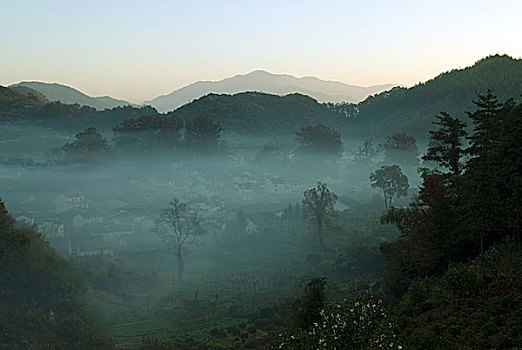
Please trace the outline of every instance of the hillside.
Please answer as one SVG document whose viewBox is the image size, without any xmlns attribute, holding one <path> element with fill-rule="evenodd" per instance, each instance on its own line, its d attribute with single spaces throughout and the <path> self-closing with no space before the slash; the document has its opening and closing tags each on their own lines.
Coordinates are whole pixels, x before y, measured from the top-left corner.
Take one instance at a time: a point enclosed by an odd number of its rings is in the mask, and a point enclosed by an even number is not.
<svg viewBox="0 0 522 350">
<path fill-rule="evenodd" d="M 470 263 L 452 266 L 441 278 L 420 280 L 413 283 L 398 306 L 400 325 L 409 349 L 513 349 L 522 343 L 522 255 L 517 244 L 509 243 L 492 248 Z"/>
<path fill-rule="evenodd" d="M 36 101 L 37 103 L 46 104 L 50 102 L 43 94 L 35 90 L 28 87 L 22 86 L 13 86 L 15 87 L 10 87 L 8 88 L 12 90 L 20 93 L 28 97 L 28 99 L 34 102 Z"/>
<path fill-rule="evenodd" d="M 282 95 L 297 93 L 308 95 L 321 102 L 351 102 L 355 103 L 361 101 L 370 95 L 389 89 L 395 85 L 389 84 L 363 87 L 345 84 L 340 82 L 323 80 L 313 77 L 298 78 L 290 75 L 278 74 L 273 74 L 260 70 L 243 75 L 239 75 L 219 81 L 200 81 L 174 91 L 166 95 L 158 97 L 150 101 L 146 101 L 142 104 L 150 104 L 161 112 L 171 111 L 193 100 L 211 93 L 216 94 L 233 94 L 250 91 L 264 92 L 269 94 Z"/>
<path fill-rule="evenodd" d="M 222 94 L 209 94 L 175 110 L 175 114 L 183 118 L 198 115 L 207 115 L 222 122 L 225 129 L 236 132 L 259 134 L 270 132 L 291 133 L 307 123 L 323 123 L 340 131 L 345 135 L 356 135 L 362 129 L 368 134 L 379 137 L 398 131 L 403 131 L 414 135 L 420 139 L 425 139 L 432 128 L 433 117 L 442 111 L 446 111 L 469 122 L 463 111 L 475 109 L 472 102 L 476 97 L 476 93 L 484 93 L 489 89 L 502 100 L 512 97 L 519 98 L 522 93 L 522 60 L 517 60 L 510 57 L 497 55 L 482 59 L 473 66 L 444 73 L 428 81 L 409 88 L 398 87 L 371 97 L 357 104 L 322 104 L 312 98 L 299 94 L 279 96 L 262 93 L 247 92 L 232 95 Z M 351 116 L 356 118 L 345 118 Z"/>
<path fill-rule="evenodd" d="M 45 97 L 34 90 L 27 88 L 11 88 L 0 86 L 0 105 L 2 107 L 14 104 L 40 105 L 45 105 L 48 101 L 45 100 Z"/>
<path fill-rule="evenodd" d="M 358 117 L 353 122 L 377 134 L 387 133 L 395 131 L 405 131 L 423 137 L 427 137 L 427 131 L 432 128 L 433 116 L 443 111 L 465 119 L 465 114 L 461 111 L 473 111 L 474 107 L 471 101 L 476 98 L 476 93 L 484 93 L 489 89 L 503 101 L 509 98 L 520 99 L 522 92 L 522 60 L 513 58 L 506 55 L 497 55 L 487 57 L 478 61 L 472 66 L 462 69 L 453 70 L 442 74 L 428 81 L 409 88 L 396 88 L 369 98 L 357 105 L 359 112 Z"/>
<path fill-rule="evenodd" d="M 310 97 L 299 94 L 280 96 L 254 92 L 246 92 L 233 95 L 222 95 L 210 94 L 194 101 L 177 109 L 172 113 L 184 119 L 192 116 L 205 115 L 222 122 L 224 129 L 230 132 L 260 135 L 277 133 L 282 134 L 293 134 L 303 126 L 314 123 L 322 123 L 331 127 L 338 127 L 342 121 L 342 117 Z"/>
<path fill-rule="evenodd" d="M 81 287 L 73 276 L 72 266 L 56 253 L 40 235 L 29 228 L 17 228 L 11 216 L 7 214 L 3 203 L 0 199 L 0 282 L 0 350 L 43 349 L 113 349 L 112 340 L 93 315 L 88 312 L 80 300 Z"/>
<path fill-rule="evenodd" d="M 99 110 L 108 109 L 116 107 L 129 105 L 130 103 L 126 101 L 114 99 L 108 96 L 94 97 L 89 96 L 71 87 L 55 83 L 31 82 L 22 82 L 9 86 L 14 88 L 23 87 L 30 88 L 41 93 L 50 101 L 59 101 L 66 104 L 78 104 L 82 106 L 87 106 L 95 108 Z"/>
<path fill-rule="evenodd" d="M 154 115 L 158 112 L 150 107 L 134 107 L 129 105 L 122 107 L 117 107 L 100 111 L 88 106 L 80 106 L 77 104 L 66 104 L 59 102 L 50 102 L 41 94 L 27 87 L 14 87 L 8 88 L 0 86 L 0 122 L 5 123 L 3 127 L 13 126 L 13 123 L 22 123 L 26 126 L 39 126 L 50 127 L 57 130 L 77 131 L 88 127 L 93 126 L 99 129 L 111 132 L 113 128 L 126 119 L 137 118 L 146 115 Z M 9 140 L 8 134 L 1 134 Z"/>
</svg>

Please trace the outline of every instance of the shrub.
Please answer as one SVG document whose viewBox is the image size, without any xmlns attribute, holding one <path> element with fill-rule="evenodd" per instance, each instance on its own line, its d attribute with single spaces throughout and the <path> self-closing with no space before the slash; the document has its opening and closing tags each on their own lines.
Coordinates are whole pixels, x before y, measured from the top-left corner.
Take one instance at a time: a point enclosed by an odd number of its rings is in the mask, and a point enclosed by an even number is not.
<svg viewBox="0 0 522 350">
<path fill-rule="evenodd" d="M 393 349 L 403 349 L 396 334 L 396 325 L 389 318 L 381 300 L 369 295 L 362 296 L 356 294 L 349 300 L 345 300 L 343 304 L 328 304 L 320 312 L 320 319 L 309 328 L 300 330 L 294 333 L 282 336 L 278 349 L 296 350 L 309 349 Z"/>
<path fill-rule="evenodd" d="M 482 333 L 487 336 L 493 335 L 497 330 L 497 328 L 494 323 L 490 322 L 484 324 L 481 328 Z"/>
</svg>

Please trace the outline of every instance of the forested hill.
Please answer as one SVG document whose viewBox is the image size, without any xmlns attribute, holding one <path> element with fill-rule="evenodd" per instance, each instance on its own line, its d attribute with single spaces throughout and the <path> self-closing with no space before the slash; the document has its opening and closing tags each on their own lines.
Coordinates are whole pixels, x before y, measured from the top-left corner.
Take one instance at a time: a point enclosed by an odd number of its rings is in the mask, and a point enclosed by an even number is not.
<svg viewBox="0 0 522 350">
<path fill-rule="evenodd" d="M 40 93 L 30 88 L 24 87 L 6 87 L 0 86 L 0 122 L 23 122 L 30 125 L 51 127 L 57 129 L 69 129 L 75 131 L 92 126 L 102 129 L 110 130 L 124 120 L 149 115 L 156 115 L 157 111 L 153 108 L 149 106 L 137 107 L 130 106 L 116 107 L 99 111 L 91 107 L 74 104 L 66 104 L 59 102 L 50 102 Z"/>
<path fill-rule="evenodd" d="M 61 349 L 96 350 L 113 349 L 112 340 L 93 314 L 88 311 L 81 301 L 83 287 L 74 276 L 72 264 L 57 255 L 43 238 L 31 228 L 23 228 L 17 227 L 12 217 L 8 214 L 2 201 L 0 201 L 0 350 L 43 349 Z"/>
<path fill-rule="evenodd" d="M 505 55 L 497 55 L 484 58 L 467 68 L 453 70 L 442 74 L 428 81 L 409 88 L 396 88 L 368 98 L 357 105 L 359 112 L 358 117 L 354 119 L 354 123 L 378 134 L 396 131 L 403 131 L 427 138 L 427 131 L 431 129 L 434 115 L 444 111 L 466 119 L 463 111 L 471 111 L 475 109 L 471 101 L 475 99 L 477 93 L 484 93 L 489 89 L 502 101 L 512 97 L 519 100 L 522 93 L 522 60 Z"/>
<path fill-rule="evenodd" d="M 45 98 L 45 97 L 36 91 L 29 88 L 19 89 L 13 89 L 1 86 L 0 87 L 0 106 L 6 106 L 15 104 L 19 105 L 23 104 L 30 105 L 44 105 L 49 102 Z"/>
<path fill-rule="evenodd" d="M 471 67 L 449 71 L 430 80 L 410 88 L 396 88 L 368 98 L 359 104 L 322 104 L 307 96 L 299 94 L 279 96 L 255 92 L 248 92 L 231 95 L 221 94 L 209 94 L 177 109 L 172 113 L 184 119 L 195 115 L 206 115 L 221 122 L 226 130 L 242 133 L 264 134 L 270 132 L 292 133 L 307 123 L 322 123 L 337 129 L 347 136 L 356 135 L 362 130 L 369 134 L 380 136 L 398 131 L 406 132 L 421 138 L 427 138 L 435 115 L 445 111 L 467 120 L 464 111 L 473 111 L 475 107 L 472 102 L 477 97 L 477 93 L 483 94 L 489 89 L 502 101 L 512 97 L 518 100 L 522 93 L 522 60 L 503 55 L 497 55 L 484 58 Z"/>
<path fill-rule="evenodd" d="M 229 132 L 262 136 L 277 134 L 293 134 L 302 127 L 309 124 L 321 123 L 337 130 L 347 137 L 359 136 L 362 130 L 365 135 L 379 137 L 395 132 L 405 132 L 421 139 L 427 138 L 435 115 L 443 111 L 468 121 L 464 111 L 473 111 L 475 107 L 472 103 L 478 93 L 484 93 L 489 89 L 502 101 L 512 97 L 519 100 L 522 93 L 522 60 L 503 55 L 485 57 L 470 67 L 450 71 L 410 88 L 396 88 L 368 98 L 358 104 L 323 104 L 308 96 L 296 93 L 283 96 L 257 92 L 247 92 L 230 95 L 226 94 L 209 94 L 193 101 L 168 114 L 186 118 L 197 116 L 207 116 L 222 123 L 225 130 Z M 47 103 L 42 95 L 28 88 L 24 90 L 0 87 L 0 120 L 29 120 L 33 123 L 43 123 L 55 127 L 69 127 L 77 129 L 93 126 L 110 130 L 125 119 L 159 114 L 153 107 L 116 107 L 111 110 L 97 111 L 93 108 L 62 104 L 58 102 Z"/>
<path fill-rule="evenodd" d="M 194 116 L 205 115 L 221 122 L 225 130 L 239 133 L 254 134 L 260 135 L 270 133 L 289 133 L 293 134 L 303 126 L 313 123 L 322 123 L 331 127 L 337 128 L 342 125 L 344 117 L 312 98 L 301 94 L 291 94 L 284 96 L 280 96 L 256 92 L 246 92 L 232 95 L 222 94 L 209 94 L 179 108 L 172 113 L 184 119 Z"/>
<path fill-rule="evenodd" d="M 78 104 L 95 108 L 99 110 L 108 109 L 130 105 L 127 101 L 115 99 L 108 96 L 93 97 L 85 94 L 71 87 L 55 83 L 48 83 L 34 81 L 30 82 L 21 82 L 8 87 L 13 88 L 26 87 L 37 91 L 45 96 L 50 101 L 54 102 L 59 101 L 66 104 Z"/>
</svg>

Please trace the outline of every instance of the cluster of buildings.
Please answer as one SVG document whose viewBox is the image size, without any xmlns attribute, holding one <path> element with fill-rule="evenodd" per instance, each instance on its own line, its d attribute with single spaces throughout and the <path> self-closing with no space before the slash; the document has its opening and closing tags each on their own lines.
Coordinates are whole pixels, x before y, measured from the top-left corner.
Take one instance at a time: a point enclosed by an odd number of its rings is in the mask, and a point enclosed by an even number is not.
<svg viewBox="0 0 522 350">
<path fill-rule="evenodd" d="M 173 164 L 168 171 L 151 171 L 154 175 L 140 175 L 132 172 L 121 176 L 115 175 L 104 183 L 89 179 L 89 185 L 84 185 L 81 181 L 69 186 L 56 185 L 55 194 L 50 189 L 44 194 L 20 195 L 19 203 L 9 203 L 9 207 L 19 224 L 35 226 L 57 250 L 70 255 L 109 255 L 120 249 L 140 249 L 144 247 L 161 247 L 160 243 L 151 230 L 155 225 L 159 213 L 174 197 L 185 203 L 198 206 L 208 233 L 213 237 L 222 234 L 243 208 L 251 208 L 244 211 L 246 224 L 245 233 L 253 236 L 267 225 L 281 219 L 280 211 L 288 205 L 300 202 L 303 192 L 316 184 L 317 179 L 295 177 L 291 178 L 268 172 L 257 172 L 238 167 L 231 169 L 217 167 L 216 171 L 199 169 L 185 164 Z M 22 175 L 8 179 L 21 189 L 25 189 Z M 327 178 L 320 181 L 328 183 L 330 188 L 341 185 L 343 181 Z"/>
</svg>

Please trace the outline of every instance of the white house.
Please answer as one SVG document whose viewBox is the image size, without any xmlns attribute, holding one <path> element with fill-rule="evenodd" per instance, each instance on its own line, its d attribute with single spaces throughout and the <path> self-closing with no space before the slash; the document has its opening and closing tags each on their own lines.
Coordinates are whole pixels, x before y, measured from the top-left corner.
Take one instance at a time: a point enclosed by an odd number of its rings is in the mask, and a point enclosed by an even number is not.
<svg viewBox="0 0 522 350">
<path fill-rule="evenodd" d="M 15 216 L 15 220 L 20 223 L 22 223 L 29 226 L 33 226 L 35 222 L 35 221 L 34 217 L 29 217 L 24 215 L 20 215 L 16 217 Z"/>
<path fill-rule="evenodd" d="M 80 208 L 88 209 L 89 205 L 84 196 L 82 195 L 58 195 L 56 198 L 56 213 L 58 214 L 69 210 L 75 207 Z"/>
<path fill-rule="evenodd" d="M 264 183 L 264 186 L 265 192 L 273 194 L 288 194 L 292 193 L 292 186 L 287 183 L 281 178 L 267 178 Z"/>
</svg>

